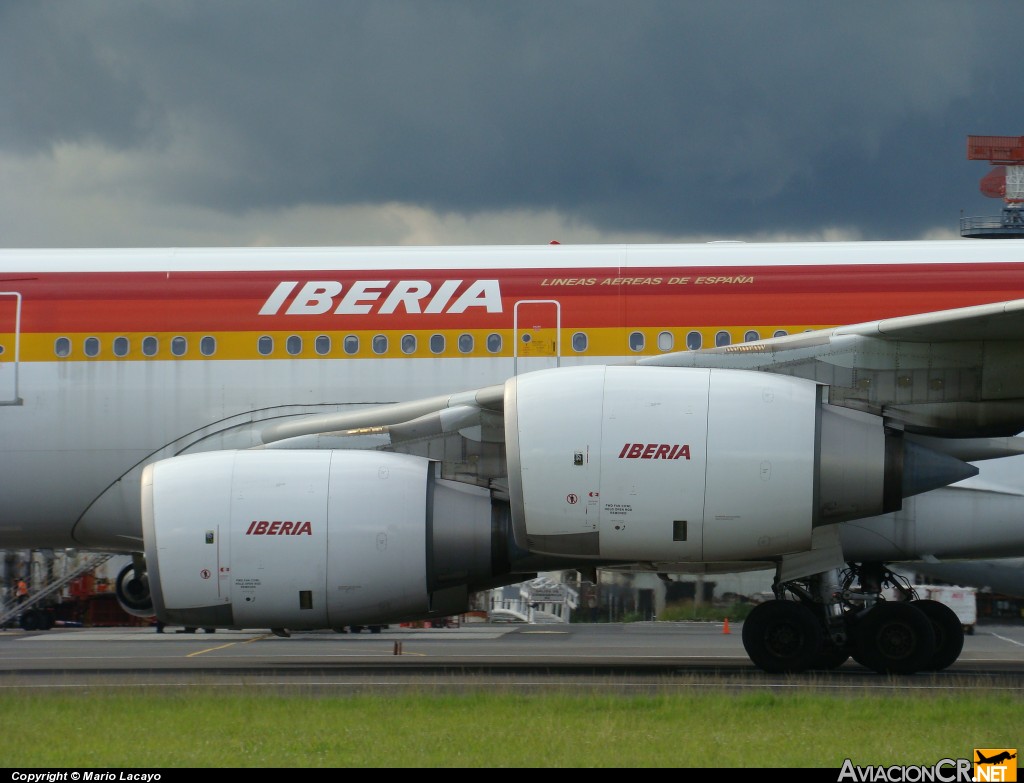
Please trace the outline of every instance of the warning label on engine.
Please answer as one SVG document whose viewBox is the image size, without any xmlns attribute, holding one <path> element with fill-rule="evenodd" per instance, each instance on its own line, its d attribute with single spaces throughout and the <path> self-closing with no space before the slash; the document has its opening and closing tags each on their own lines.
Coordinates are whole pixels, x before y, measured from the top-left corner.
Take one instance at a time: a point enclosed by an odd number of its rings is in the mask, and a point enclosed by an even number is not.
<svg viewBox="0 0 1024 783">
<path fill-rule="evenodd" d="M 632 508 L 630 504 L 605 503 L 603 508 L 604 512 L 611 515 L 625 516 L 632 512 Z"/>
</svg>

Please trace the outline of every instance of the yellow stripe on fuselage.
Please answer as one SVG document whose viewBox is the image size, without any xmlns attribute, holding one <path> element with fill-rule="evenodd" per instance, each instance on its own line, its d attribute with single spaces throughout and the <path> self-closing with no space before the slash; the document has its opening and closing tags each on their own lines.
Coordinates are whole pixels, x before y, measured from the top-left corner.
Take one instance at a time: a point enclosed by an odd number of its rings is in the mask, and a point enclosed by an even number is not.
<svg viewBox="0 0 1024 783">
<path fill-rule="evenodd" d="M 23 362 L 80 361 L 226 360 L 281 359 L 325 359 L 513 357 L 514 353 L 513 330 L 364 331 L 344 332 L 302 331 L 232 332 L 221 333 L 187 332 L 56 334 L 21 334 L 18 359 Z M 717 334 L 724 331 L 729 334 L 729 344 L 744 343 L 747 332 L 756 332 L 761 339 L 771 337 L 779 330 L 791 334 L 824 327 L 788 324 L 771 326 L 627 329 L 616 327 L 581 330 L 562 329 L 560 355 L 586 357 L 635 355 L 641 356 L 686 350 L 688 336 L 698 332 L 703 348 L 715 347 Z M 520 356 L 554 355 L 554 328 L 520 330 L 516 353 Z M 15 337 L 13 333 L 0 334 L 0 362 L 13 362 L 15 358 Z M 214 337 L 215 349 L 207 355 L 200 348 L 204 337 Z M 155 337 L 158 348 L 151 355 L 143 352 L 144 340 Z M 324 353 L 317 352 L 317 340 L 320 336 L 330 338 L 330 349 Z M 573 336 L 578 333 L 587 336 L 584 350 L 574 349 Z M 643 347 L 638 350 L 631 346 L 630 336 L 635 334 L 643 335 Z M 115 340 L 127 339 L 127 348 L 123 355 L 115 354 Z M 267 353 L 260 353 L 261 338 L 271 338 L 273 348 Z M 492 351 L 487 339 L 493 335 L 500 336 L 501 348 Z M 403 339 L 411 336 L 416 341 L 412 352 L 403 351 Z M 184 338 L 185 348 L 180 354 L 171 350 L 176 338 Z M 294 353 L 289 352 L 289 338 L 298 338 L 302 346 Z M 374 339 L 386 338 L 386 349 L 380 352 L 374 349 Z M 443 339 L 444 349 L 436 352 L 431 345 L 439 335 Z M 58 341 L 63 339 L 68 347 L 67 355 L 58 355 Z M 473 345 L 466 351 L 459 341 L 468 335 Z M 87 343 L 93 339 L 94 354 L 87 354 Z M 523 334 L 530 334 L 530 342 L 522 341 Z M 351 338 L 355 338 L 357 346 L 353 351 Z"/>
</svg>

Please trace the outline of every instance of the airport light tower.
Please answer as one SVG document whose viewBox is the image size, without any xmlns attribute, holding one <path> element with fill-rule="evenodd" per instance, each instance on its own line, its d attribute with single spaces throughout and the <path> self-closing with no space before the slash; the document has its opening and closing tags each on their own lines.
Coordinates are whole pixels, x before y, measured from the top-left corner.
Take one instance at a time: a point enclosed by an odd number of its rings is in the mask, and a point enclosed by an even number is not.
<svg viewBox="0 0 1024 783">
<path fill-rule="evenodd" d="M 977 217 L 961 219 L 961 236 L 975 238 L 1024 238 L 1024 136 L 978 136 L 970 135 L 967 144 L 967 156 L 969 160 L 987 160 L 993 168 L 980 182 L 980 190 L 986 197 L 1003 199 L 1004 205 L 1001 217 Z"/>
</svg>

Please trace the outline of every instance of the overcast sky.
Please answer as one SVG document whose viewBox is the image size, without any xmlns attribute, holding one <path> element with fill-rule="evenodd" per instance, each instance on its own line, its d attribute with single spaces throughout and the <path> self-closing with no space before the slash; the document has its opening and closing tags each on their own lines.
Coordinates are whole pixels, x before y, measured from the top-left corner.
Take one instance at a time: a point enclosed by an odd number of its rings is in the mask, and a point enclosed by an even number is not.
<svg viewBox="0 0 1024 783">
<path fill-rule="evenodd" d="M 325 0 L 0 0 L 0 247 L 516 243 L 958 237 L 960 215 L 998 215 L 1003 202 L 982 196 L 977 185 L 991 165 L 965 158 L 968 134 L 1024 136 L 1019 55 L 1024 6 L 1020 0 L 772 0 L 674 1 L 476 0 L 464 2 Z"/>
</svg>

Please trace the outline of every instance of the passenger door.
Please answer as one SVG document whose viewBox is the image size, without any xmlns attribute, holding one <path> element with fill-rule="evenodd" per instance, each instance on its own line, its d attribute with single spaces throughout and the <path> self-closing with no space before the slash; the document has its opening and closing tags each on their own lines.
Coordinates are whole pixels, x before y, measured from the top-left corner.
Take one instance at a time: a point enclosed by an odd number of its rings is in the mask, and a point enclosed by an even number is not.
<svg viewBox="0 0 1024 783">
<path fill-rule="evenodd" d="M 517 375 L 526 372 L 560 366 L 561 351 L 560 340 L 560 303 L 555 300 L 519 300 L 514 307 L 514 340 L 513 353 L 514 359 L 513 374 Z"/>
</svg>

